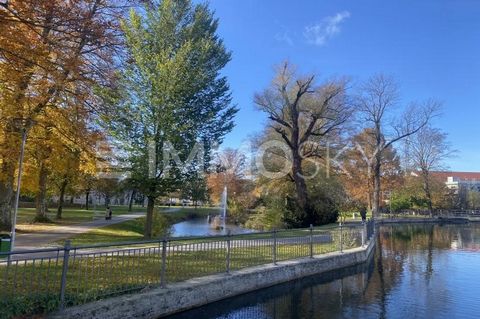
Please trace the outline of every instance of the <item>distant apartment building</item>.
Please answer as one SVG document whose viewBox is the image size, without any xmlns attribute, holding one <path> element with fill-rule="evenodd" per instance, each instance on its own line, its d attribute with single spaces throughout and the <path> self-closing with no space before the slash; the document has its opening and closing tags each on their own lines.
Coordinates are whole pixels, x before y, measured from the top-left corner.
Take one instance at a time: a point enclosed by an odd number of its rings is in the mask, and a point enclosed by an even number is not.
<svg viewBox="0 0 480 319">
<path fill-rule="evenodd" d="M 127 205 L 130 197 L 130 191 L 126 191 L 110 196 L 109 201 L 110 205 Z M 103 194 L 98 192 L 92 191 L 89 195 L 89 205 L 95 206 L 98 205 L 104 206 L 106 202 L 106 196 Z M 80 194 L 72 196 L 65 195 L 65 202 L 80 205 L 85 205 L 86 201 L 86 194 Z M 58 203 L 59 198 L 56 194 L 50 199 L 54 203 Z"/>
<path fill-rule="evenodd" d="M 448 188 L 452 189 L 457 190 L 463 187 L 469 190 L 473 190 L 480 191 L 480 172 L 462 172 L 442 171 L 439 171 L 430 173 L 434 176 L 441 178 L 445 183 Z"/>
</svg>

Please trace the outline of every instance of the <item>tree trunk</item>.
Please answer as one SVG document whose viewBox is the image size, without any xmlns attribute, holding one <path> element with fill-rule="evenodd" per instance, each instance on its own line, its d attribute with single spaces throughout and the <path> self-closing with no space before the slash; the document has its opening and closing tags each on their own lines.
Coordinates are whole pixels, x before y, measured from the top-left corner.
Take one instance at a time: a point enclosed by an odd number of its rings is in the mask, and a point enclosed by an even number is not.
<svg viewBox="0 0 480 319">
<path fill-rule="evenodd" d="M 68 184 L 68 181 L 66 177 L 65 176 L 60 187 L 60 192 L 57 210 L 57 214 L 56 217 L 57 219 L 61 219 L 62 218 L 62 214 L 64 201 L 65 191 Z"/>
<path fill-rule="evenodd" d="M 128 207 L 128 211 L 131 212 L 132 210 L 133 202 L 135 194 L 135 190 L 132 190 L 130 195 Z"/>
<path fill-rule="evenodd" d="M 292 172 L 296 193 L 296 200 L 299 211 L 297 212 L 299 219 L 304 225 L 314 224 L 312 213 L 308 206 L 308 199 L 307 188 L 303 173 L 302 164 L 300 135 L 299 121 L 300 117 L 297 103 L 289 105 L 292 119 L 291 142 L 290 146 L 292 153 Z"/>
<path fill-rule="evenodd" d="M 299 208 L 303 210 L 305 209 L 307 205 L 308 199 L 307 189 L 305 181 L 303 177 L 301 168 L 300 168 L 294 164 L 293 172 L 293 176 L 296 189 L 297 201 Z M 302 164 L 298 164 L 296 165 L 300 165 Z"/>
<path fill-rule="evenodd" d="M 152 237 L 153 215 L 154 210 L 155 198 L 151 196 L 148 196 L 147 210 L 145 226 L 144 231 L 144 236 L 146 239 L 150 239 Z"/>
<path fill-rule="evenodd" d="M 298 214 L 299 219 L 302 221 L 302 224 L 308 225 L 314 223 L 313 216 L 308 207 L 308 197 L 307 188 L 304 177 L 302 167 L 302 161 L 300 156 L 297 152 L 293 151 L 292 153 L 293 161 L 292 170 L 296 193 L 297 203 L 299 211 Z M 305 219 L 305 215 L 307 218 Z"/>
<path fill-rule="evenodd" d="M 2 168 L 2 174 L 6 178 L 0 182 L 0 219 L 0 229 L 10 230 L 11 226 L 11 217 L 12 201 L 14 193 L 14 172 L 15 170 L 13 165 L 4 165 Z"/>
<path fill-rule="evenodd" d="M 369 211 L 372 211 L 373 209 L 372 197 L 373 193 L 373 180 L 371 174 L 371 168 L 370 164 L 368 168 L 367 181 L 367 206 Z"/>
<path fill-rule="evenodd" d="M 374 180 L 373 199 L 373 203 L 372 214 L 373 218 L 377 218 L 379 216 L 380 212 L 380 203 L 381 181 L 381 165 L 380 158 L 377 158 L 375 163 L 374 166 Z"/>
<path fill-rule="evenodd" d="M 372 211 L 372 193 L 371 189 L 369 189 L 367 195 L 367 207 L 369 211 Z"/>
<path fill-rule="evenodd" d="M 41 163 L 39 171 L 39 182 L 38 186 L 39 188 L 37 192 L 36 199 L 36 214 L 35 221 L 39 222 L 43 222 L 48 221 L 46 197 L 47 197 L 47 182 L 48 172 L 46 166 L 45 168 L 45 163 Z"/>
<path fill-rule="evenodd" d="M 87 210 L 89 210 L 89 204 L 90 190 L 88 189 L 85 194 L 86 195 L 85 208 Z"/>
<path fill-rule="evenodd" d="M 10 230 L 12 221 L 12 203 L 14 195 L 14 187 L 16 163 L 18 159 L 16 156 L 12 156 L 12 154 L 19 154 L 20 150 L 20 141 L 17 134 L 13 133 L 13 128 L 8 125 L 2 128 L 5 138 L 0 146 L 0 149 L 8 153 L 0 153 L 0 229 Z"/>
<path fill-rule="evenodd" d="M 424 191 L 427 199 L 427 203 L 430 216 L 431 218 L 433 215 L 433 208 L 431 192 L 430 187 L 428 172 L 424 172 L 423 175 L 424 183 L 423 188 L 424 186 Z"/>
</svg>

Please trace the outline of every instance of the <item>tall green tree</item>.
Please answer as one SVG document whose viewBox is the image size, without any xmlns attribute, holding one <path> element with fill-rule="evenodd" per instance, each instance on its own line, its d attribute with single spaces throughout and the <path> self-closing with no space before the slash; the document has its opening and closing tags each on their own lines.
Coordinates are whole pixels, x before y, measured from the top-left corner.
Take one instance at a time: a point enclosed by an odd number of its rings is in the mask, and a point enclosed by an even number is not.
<svg viewBox="0 0 480 319">
<path fill-rule="evenodd" d="M 193 172 L 186 180 L 183 184 L 182 191 L 182 197 L 190 199 L 193 203 L 196 209 L 200 202 L 206 202 L 209 198 L 209 192 L 205 176 L 204 174 L 200 174 L 197 172 Z"/>
<path fill-rule="evenodd" d="M 222 142 L 223 136 L 233 128 L 233 118 L 237 110 L 232 104 L 230 89 L 226 78 L 219 73 L 230 59 L 230 54 L 217 34 L 218 21 L 206 4 L 193 4 L 188 0 L 165 0 L 145 5 L 141 13 L 132 10 L 129 19 L 123 22 L 128 54 L 125 69 L 121 72 L 118 89 L 107 96 L 107 100 L 115 106 L 115 114 L 110 122 L 110 127 L 114 137 L 122 142 L 127 160 L 131 168 L 131 178 L 139 186 L 139 191 L 147 196 L 148 202 L 144 236 L 149 239 L 152 234 L 153 212 L 156 198 L 179 189 L 189 165 L 182 165 L 196 152 L 196 158 L 202 158 L 203 166 L 208 165 L 211 147 Z"/>
</svg>

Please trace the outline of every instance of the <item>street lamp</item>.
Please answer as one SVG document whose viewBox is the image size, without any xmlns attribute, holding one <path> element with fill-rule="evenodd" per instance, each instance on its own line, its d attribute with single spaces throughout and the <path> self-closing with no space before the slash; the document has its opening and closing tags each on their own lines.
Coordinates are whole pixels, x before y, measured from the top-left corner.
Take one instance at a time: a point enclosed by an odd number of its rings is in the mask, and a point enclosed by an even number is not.
<svg viewBox="0 0 480 319">
<path fill-rule="evenodd" d="M 19 159 L 19 164 L 17 180 L 17 184 L 15 201 L 14 212 L 12 220 L 11 237 L 11 251 L 14 251 L 16 232 L 16 222 L 18 211 L 21 183 L 24 154 L 25 147 L 28 130 L 33 126 L 34 122 L 33 120 L 29 119 L 18 118 L 14 118 L 13 121 L 15 127 L 21 131 L 22 137 L 21 147 Z"/>
</svg>

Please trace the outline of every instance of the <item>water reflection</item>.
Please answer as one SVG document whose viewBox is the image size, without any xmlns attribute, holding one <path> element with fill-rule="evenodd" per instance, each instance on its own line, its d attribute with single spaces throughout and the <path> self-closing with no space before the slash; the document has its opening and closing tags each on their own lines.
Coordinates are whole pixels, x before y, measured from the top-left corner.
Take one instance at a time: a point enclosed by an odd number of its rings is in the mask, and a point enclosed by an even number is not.
<svg viewBox="0 0 480 319">
<path fill-rule="evenodd" d="M 171 318 L 340 318 L 477 318 L 480 311 L 480 288 L 476 281 L 480 274 L 480 225 L 412 225 L 382 226 L 378 234 L 375 255 L 369 263 L 320 276 L 311 277 L 218 302 L 211 305 L 177 315 Z"/>
</svg>

